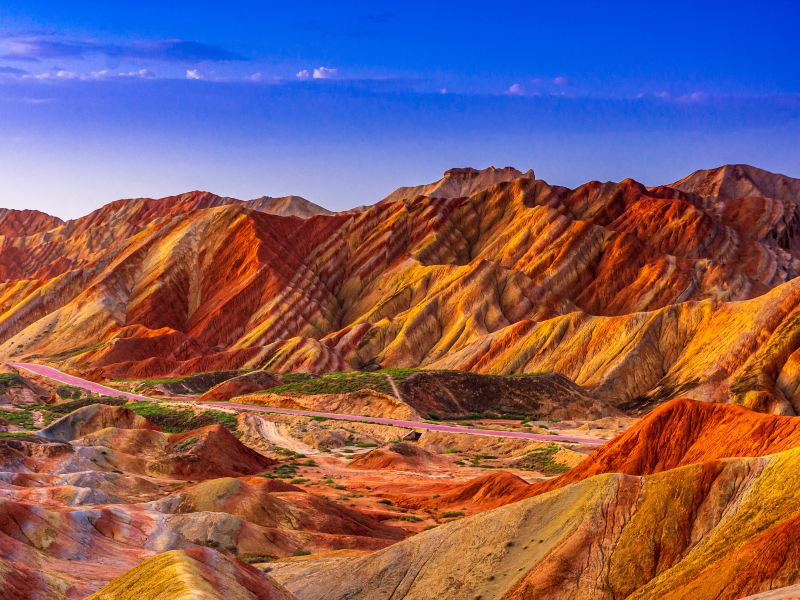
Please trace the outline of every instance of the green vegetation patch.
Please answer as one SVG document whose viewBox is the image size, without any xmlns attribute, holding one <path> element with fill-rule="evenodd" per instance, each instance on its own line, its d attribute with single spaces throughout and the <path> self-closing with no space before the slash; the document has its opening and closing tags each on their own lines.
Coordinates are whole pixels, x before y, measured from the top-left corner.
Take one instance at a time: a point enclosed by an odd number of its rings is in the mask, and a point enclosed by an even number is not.
<svg viewBox="0 0 800 600">
<path fill-rule="evenodd" d="M 25 441 L 43 441 L 43 439 L 31 433 L 23 432 L 0 432 L 0 440 L 7 439 L 19 439 Z"/>
<path fill-rule="evenodd" d="M 23 410 L 19 411 L 0 411 L 0 418 L 1 418 L 17 427 L 30 430 L 34 430 L 33 417 L 33 411 L 27 407 Z"/>
<path fill-rule="evenodd" d="M 19 374 L 13 373 L 0 373 L 0 393 L 4 393 L 11 388 L 24 386 L 24 380 Z"/>
<path fill-rule="evenodd" d="M 250 564 L 271 562 L 277 558 L 276 556 L 266 555 L 259 555 L 257 556 L 242 556 L 238 557 L 240 561 Z"/>
<path fill-rule="evenodd" d="M 560 449 L 558 445 L 550 443 L 547 447 L 534 449 L 514 465 L 521 469 L 538 471 L 547 476 L 552 476 L 561 474 L 569 470 L 569 467 L 554 460 L 554 456 Z"/>
<path fill-rule="evenodd" d="M 389 377 L 393 378 L 398 385 L 408 377 L 424 370 L 418 369 L 407 369 L 393 368 L 369 372 L 334 372 L 317 376 L 301 373 L 289 373 L 281 375 L 282 385 L 271 388 L 263 393 L 293 395 L 338 394 L 360 391 L 368 389 L 387 394 L 392 396 L 393 392 Z"/>
<path fill-rule="evenodd" d="M 222 425 L 234 433 L 237 429 L 237 415 L 218 411 L 205 411 L 197 413 L 187 409 L 177 409 L 161 405 L 155 402 L 144 402 L 130 403 L 125 406 L 159 426 L 167 433 L 180 433 L 211 425 Z"/>
<path fill-rule="evenodd" d="M 48 425 L 54 421 L 76 410 L 92 404 L 102 404 L 118 406 L 125 404 L 126 400 L 121 398 L 115 398 L 104 396 L 86 398 L 53 404 L 30 404 L 20 406 L 18 411 L 0 411 L 0 417 L 20 428 L 31 430 L 35 429 L 34 418 L 35 411 L 41 413 L 44 426 Z"/>
<path fill-rule="evenodd" d="M 83 407 L 95 404 L 101 404 L 113 406 L 121 406 L 126 404 L 127 400 L 123 398 L 104 396 L 98 397 L 86 398 L 55 404 L 45 405 L 42 409 L 45 414 L 45 421 L 47 421 L 47 414 L 55 418 L 59 418 Z"/>
<path fill-rule="evenodd" d="M 81 388 L 69 385 L 59 385 L 56 389 L 57 395 L 62 399 L 79 399 L 83 396 L 84 392 Z"/>
</svg>

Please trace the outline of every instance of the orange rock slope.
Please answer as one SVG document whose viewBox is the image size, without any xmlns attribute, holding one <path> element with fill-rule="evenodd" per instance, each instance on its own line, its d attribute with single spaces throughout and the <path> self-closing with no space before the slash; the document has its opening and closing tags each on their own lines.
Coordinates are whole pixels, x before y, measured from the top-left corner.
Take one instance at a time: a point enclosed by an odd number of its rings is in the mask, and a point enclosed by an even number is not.
<svg viewBox="0 0 800 600">
<path fill-rule="evenodd" d="M 751 175 L 745 187 L 710 185 L 728 175 L 691 176 L 672 187 L 647 188 L 631 180 L 614 183 L 591 182 L 572 191 L 512 170 L 451 171 L 438 183 L 402 191 L 375 205 L 354 212 L 298 218 L 253 211 L 254 206 L 198 192 L 162 200 L 116 201 L 81 219 L 28 235 L 5 235 L 0 242 L 0 355 L 56 362 L 100 378 L 161 376 L 256 366 L 271 371 L 323 371 L 416 366 L 500 373 L 547 371 L 559 373 L 621 408 L 638 410 L 677 395 L 719 400 L 729 398 L 759 410 L 795 415 L 800 409 L 800 328 L 794 326 L 800 297 L 796 180 L 739 166 L 734 171 Z M 729 197 L 718 190 L 741 189 L 745 197 Z"/>
<path fill-rule="evenodd" d="M 450 599 L 473 597 L 506 599 L 571 598 L 651 598 L 734 599 L 790 586 L 800 580 L 800 546 L 796 542 L 800 529 L 800 421 L 796 418 L 760 414 L 735 406 L 676 400 L 665 405 L 562 477 L 531 486 L 507 474 L 493 473 L 430 498 L 430 507 L 477 503 L 493 510 L 448 523 L 368 555 L 346 558 L 334 563 L 318 560 L 279 564 L 270 572 L 292 592 L 305 600 L 328 598 L 379 599 L 432 597 Z"/>
</svg>

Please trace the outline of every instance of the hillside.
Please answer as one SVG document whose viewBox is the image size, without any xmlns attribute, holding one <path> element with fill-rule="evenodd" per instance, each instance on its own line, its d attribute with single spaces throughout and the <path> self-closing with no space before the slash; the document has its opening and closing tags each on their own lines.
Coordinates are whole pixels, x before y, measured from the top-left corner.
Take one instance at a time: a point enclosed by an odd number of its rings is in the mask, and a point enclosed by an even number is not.
<svg viewBox="0 0 800 600">
<path fill-rule="evenodd" d="M 728 399 L 768 412 L 795 414 L 800 406 L 796 319 L 800 257 L 790 216 L 767 197 L 750 197 L 725 203 L 669 187 L 647 188 L 629 179 L 616 184 L 592 182 L 571 190 L 503 169 L 502 181 L 468 197 L 428 197 L 382 202 L 360 212 L 298 218 L 264 214 L 201 192 L 168 199 L 114 202 L 77 221 L 24 237 L 3 238 L 0 248 L 0 310 L 0 355 L 56 362 L 98 378 L 155 377 L 240 368 L 319 372 L 418 366 L 494 373 L 551 372 L 563 375 L 595 397 L 634 412 L 679 394 L 700 399 Z M 479 172 L 480 186 L 499 174 Z"/>
<path fill-rule="evenodd" d="M 438 527 L 370 555 L 332 562 L 311 560 L 277 563 L 269 573 L 302 600 L 329 598 L 367 599 L 479 598 L 516 600 L 540 598 L 654 598 L 733 599 L 796 582 L 800 576 L 800 560 L 794 540 L 798 532 L 798 448 L 764 458 L 746 458 L 700 463 L 644 477 L 618 474 L 599 475 L 558 490 Z"/>
</svg>

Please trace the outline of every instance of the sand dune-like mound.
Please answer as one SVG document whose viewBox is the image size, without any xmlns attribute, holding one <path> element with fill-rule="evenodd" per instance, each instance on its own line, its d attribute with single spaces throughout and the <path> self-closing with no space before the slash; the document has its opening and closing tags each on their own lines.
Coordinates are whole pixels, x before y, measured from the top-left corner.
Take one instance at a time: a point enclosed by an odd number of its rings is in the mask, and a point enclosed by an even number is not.
<svg viewBox="0 0 800 600">
<path fill-rule="evenodd" d="M 450 465 L 450 461 L 415 444 L 406 442 L 399 442 L 384 448 L 377 448 L 357 457 L 349 464 L 349 468 L 371 470 L 375 469 L 380 470 L 385 469 L 407 471 L 428 471 L 446 467 Z"/>
<path fill-rule="evenodd" d="M 175 550 L 152 557 L 130 571 L 117 578 L 89 597 L 90 600 L 244 600 L 290 600 L 294 597 L 258 570 L 240 562 L 231 556 L 213 549 L 197 547 L 184 550 Z"/>
<path fill-rule="evenodd" d="M 226 401 L 237 396 L 241 396 L 280 385 L 282 381 L 274 375 L 263 371 L 255 371 L 228 379 L 216 385 L 201 395 L 198 399 L 200 401 Z"/>
<path fill-rule="evenodd" d="M 245 446 L 223 426 L 211 425 L 206 427 L 179 434 L 169 435 L 165 456 L 149 463 L 148 468 L 150 472 L 188 479 L 204 479 L 218 477 L 236 477 L 261 472 L 275 462 Z"/>
<path fill-rule="evenodd" d="M 160 431 L 159 427 L 145 418 L 122 406 L 113 406 L 97 403 L 80 408 L 54 422 L 47 427 L 39 431 L 39 435 L 52 440 L 65 441 L 73 440 L 102 429 L 110 427 L 121 429 L 132 429 Z"/>
</svg>

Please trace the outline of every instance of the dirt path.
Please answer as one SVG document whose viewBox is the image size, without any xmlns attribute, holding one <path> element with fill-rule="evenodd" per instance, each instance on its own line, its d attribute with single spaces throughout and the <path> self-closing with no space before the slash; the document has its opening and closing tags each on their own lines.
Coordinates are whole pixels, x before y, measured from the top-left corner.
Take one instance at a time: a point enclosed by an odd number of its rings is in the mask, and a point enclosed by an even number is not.
<svg viewBox="0 0 800 600">
<path fill-rule="evenodd" d="M 280 431 L 280 424 L 270 421 L 263 417 L 256 415 L 252 415 L 254 419 L 248 419 L 248 425 L 252 426 L 252 431 L 273 445 L 278 446 L 299 454 L 308 455 L 317 455 L 322 453 L 318 450 L 296 439 L 286 435 Z"/>
</svg>

